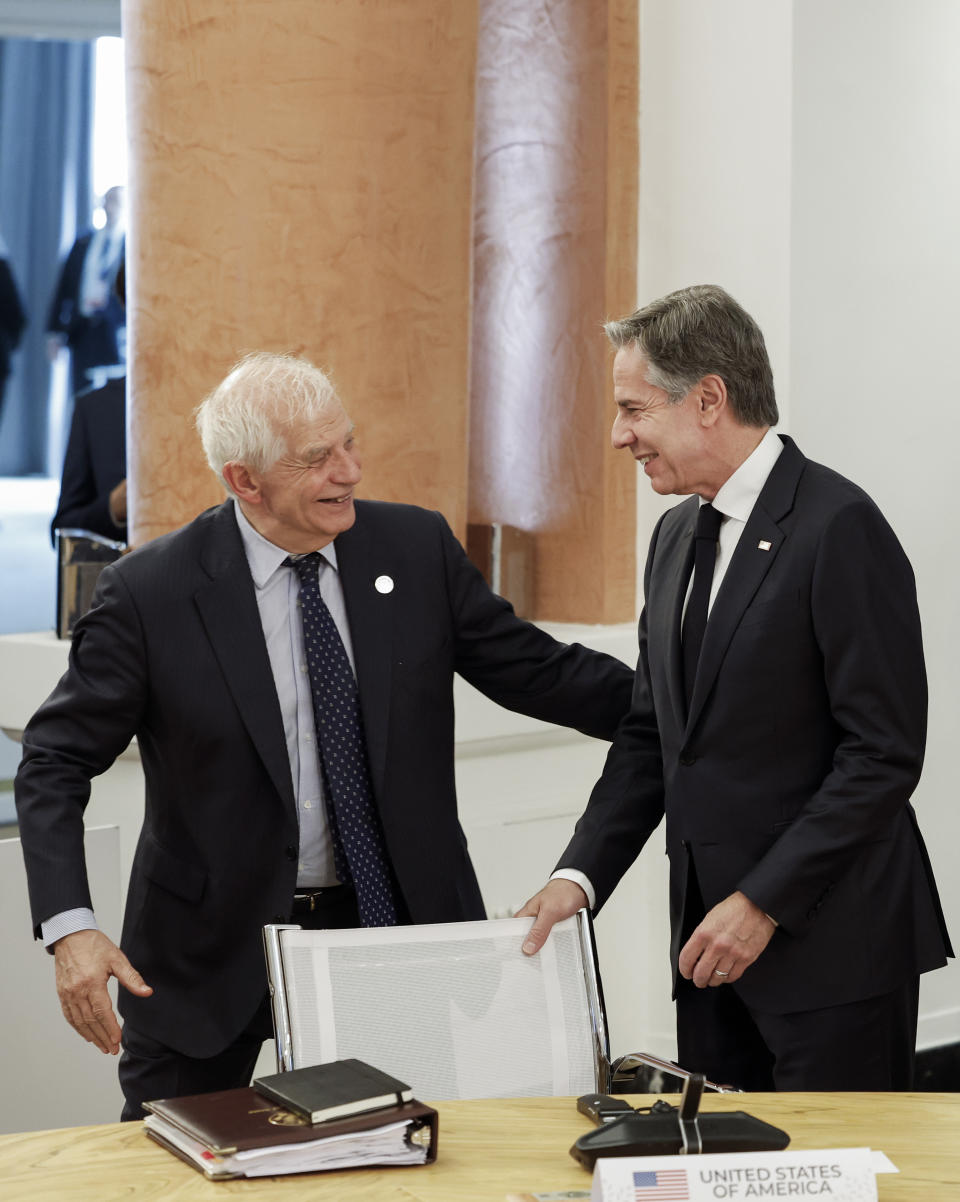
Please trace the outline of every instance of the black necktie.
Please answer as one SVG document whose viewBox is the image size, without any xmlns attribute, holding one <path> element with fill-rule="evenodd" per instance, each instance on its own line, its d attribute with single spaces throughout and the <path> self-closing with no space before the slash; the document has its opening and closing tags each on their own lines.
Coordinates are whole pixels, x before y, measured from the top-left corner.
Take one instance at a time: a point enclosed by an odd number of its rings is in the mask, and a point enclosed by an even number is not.
<svg viewBox="0 0 960 1202">
<path fill-rule="evenodd" d="M 723 516 L 708 503 L 700 506 L 696 528 L 693 584 L 688 600 L 682 626 L 682 643 L 685 689 L 688 702 L 692 696 L 697 667 L 707 622 L 709 601 L 716 561 L 718 536 Z"/>
<path fill-rule="evenodd" d="M 342 640 L 319 590 L 318 570 L 324 560 L 318 551 L 286 562 L 299 573 L 304 646 L 311 690 L 328 817 L 338 878 L 355 884 L 359 912 L 364 926 L 386 926 L 398 923 L 392 883 L 382 831 L 371 788 L 358 689 Z"/>
</svg>

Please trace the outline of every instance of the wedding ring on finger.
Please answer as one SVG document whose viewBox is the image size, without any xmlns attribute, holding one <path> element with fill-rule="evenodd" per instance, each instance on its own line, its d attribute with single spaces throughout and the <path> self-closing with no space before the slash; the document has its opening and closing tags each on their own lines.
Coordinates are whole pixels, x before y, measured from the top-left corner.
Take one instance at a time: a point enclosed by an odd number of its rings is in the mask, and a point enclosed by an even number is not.
<svg viewBox="0 0 960 1202">
<path fill-rule="evenodd" d="M 722 971 L 718 969 L 714 969 L 714 975 L 719 976 L 717 977 L 725 978 L 729 976 L 729 972 Z"/>
</svg>

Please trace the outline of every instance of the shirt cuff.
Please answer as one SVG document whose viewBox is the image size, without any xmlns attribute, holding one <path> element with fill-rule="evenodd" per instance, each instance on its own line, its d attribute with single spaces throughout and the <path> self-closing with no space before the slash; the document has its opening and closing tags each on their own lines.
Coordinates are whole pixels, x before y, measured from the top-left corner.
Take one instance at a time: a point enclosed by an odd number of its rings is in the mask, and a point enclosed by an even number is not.
<svg viewBox="0 0 960 1202">
<path fill-rule="evenodd" d="M 571 868 L 561 868 L 551 875 L 550 879 L 566 879 L 578 884 L 586 894 L 591 911 L 596 907 L 596 896 L 594 888 L 588 877 L 578 870 Z"/>
<path fill-rule="evenodd" d="M 77 908 L 62 912 L 41 923 L 41 936 L 45 947 L 49 950 L 56 941 L 70 934 L 89 929 L 99 930 L 92 908 Z"/>
</svg>

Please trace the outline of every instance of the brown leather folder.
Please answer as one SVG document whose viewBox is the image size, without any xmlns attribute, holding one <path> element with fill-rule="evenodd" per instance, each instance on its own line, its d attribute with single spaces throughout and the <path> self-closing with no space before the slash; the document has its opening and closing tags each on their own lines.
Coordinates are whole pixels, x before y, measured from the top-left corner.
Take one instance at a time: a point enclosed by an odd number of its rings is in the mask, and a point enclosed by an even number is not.
<svg viewBox="0 0 960 1202">
<path fill-rule="evenodd" d="M 309 1143 L 347 1134 L 369 1131 L 397 1122 L 407 1122 L 406 1140 L 426 1149 L 426 1164 L 436 1160 L 438 1139 L 437 1111 L 415 1100 L 392 1107 L 313 1125 L 268 1100 L 253 1088 L 249 1087 L 147 1102 L 144 1107 L 161 1122 L 155 1127 L 147 1126 L 147 1135 L 212 1178 L 241 1176 L 224 1162 L 239 1152 Z M 316 1169 L 324 1169 L 320 1153 Z M 187 1136 L 178 1147 L 177 1136 Z M 192 1141 L 199 1147 L 191 1148 L 188 1141 Z"/>
</svg>

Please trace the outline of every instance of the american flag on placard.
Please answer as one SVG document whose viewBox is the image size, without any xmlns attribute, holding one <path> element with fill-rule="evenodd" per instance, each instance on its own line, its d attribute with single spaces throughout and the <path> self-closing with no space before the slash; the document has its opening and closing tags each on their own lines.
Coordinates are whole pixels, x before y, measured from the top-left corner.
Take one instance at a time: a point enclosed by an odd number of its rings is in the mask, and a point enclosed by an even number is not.
<svg viewBox="0 0 960 1202">
<path fill-rule="evenodd" d="M 636 1202 L 683 1202 L 689 1198 L 689 1194 L 686 1169 L 643 1171 L 633 1173 L 634 1195 Z"/>
</svg>

